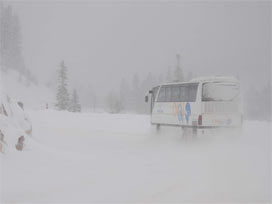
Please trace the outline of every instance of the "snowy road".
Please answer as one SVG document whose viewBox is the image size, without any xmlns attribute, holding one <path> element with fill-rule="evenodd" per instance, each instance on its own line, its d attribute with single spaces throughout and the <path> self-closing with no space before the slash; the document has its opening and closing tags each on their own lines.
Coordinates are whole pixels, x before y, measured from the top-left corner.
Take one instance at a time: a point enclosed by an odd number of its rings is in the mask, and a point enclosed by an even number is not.
<svg viewBox="0 0 272 204">
<path fill-rule="evenodd" d="M 270 127 L 268 122 L 246 121 L 244 125 L 244 135 L 237 138 L 216 137 L 202 138 L 185 143 L 180 137 L 180 129 L 164 128 L 159 135 L 150 127 L 149 116 L 120 114 L 113 115 L 107 114 L 75 114 L 63 112 L 47 111 L 29 112 L 33 122 L 33 138 L 28 140 L 27 149 L 23 152 L 12 151 L 7 155 L 1 158 L 2 181 L 1 188 L 2 201 L 9 202 L 136 202 L 185 202 L 196 201 L 209 202 L 213 201 L 220 202 L 226 201 L 231 202 L 244 201 L 259 202 L 270 201 L 270 158 Z"/>
</svg>

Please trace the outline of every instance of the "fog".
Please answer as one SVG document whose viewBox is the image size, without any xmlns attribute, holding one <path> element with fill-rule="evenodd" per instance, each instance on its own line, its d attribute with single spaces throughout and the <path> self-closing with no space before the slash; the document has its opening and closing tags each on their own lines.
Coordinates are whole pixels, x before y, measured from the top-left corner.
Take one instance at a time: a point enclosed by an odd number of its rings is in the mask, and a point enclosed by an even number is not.
<svg viewBox="0 0 272 204">
<path fill-rule="evenodd" d="M 70 84 L 80 89 L 90 85 L 96 89 L 97 94 L 104 95 L 113 87 L 118 90 L 122 77 L 130 81 L 136 72 L 142 79 L 151 71 L 153 75 L 166 74 L 169 65 L 174 69 L 176 65 L 175 54 L 181 54 L 181 65 L 185 75 L 190 71 L 197 76 L 208 75 L 229 75 L 238 76 L 246 90 L 252 84 L 258 90 L 270 83 L 271 67 L 270 59 L 271 55 L 271 10 L 269 2 L 189 2 L 185 1 L 179 2 L 153 2 L 149 1 L 135 2 L 125 2 L 70 1 L 66 2 L 50 1 L 20 1 L 10 3 L 20 18 L 23 38 L 23 51 L 26 66 L 37 78 L 41 82 L 45 83 L 52 82 L 56 76 L 56 71 L 59 67 L 60 61 L 64 60 L 68 69 Z"/>
<path fill-rule="evenodd" d="M 271 1 L 263 1 L 120 1 L 0 1 L 0 202 L 9 203 L 54 203 L 105 202 L 110 203 L 145 202 L 255 202 L 271 202 L 271 29 Z"/>
</svg>

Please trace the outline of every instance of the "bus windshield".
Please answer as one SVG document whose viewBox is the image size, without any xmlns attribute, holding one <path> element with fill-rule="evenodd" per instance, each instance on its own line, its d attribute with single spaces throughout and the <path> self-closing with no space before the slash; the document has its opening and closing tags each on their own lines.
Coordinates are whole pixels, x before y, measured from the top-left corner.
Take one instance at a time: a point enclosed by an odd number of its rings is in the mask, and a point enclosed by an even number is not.
<svg viewBox="0 0 272 204">
<path fill-rule="evenodd" d="M 239 96 L 240 92 L 240 88 L 238 83 L 234 83 L 218 82 L 207 82 L 209 83 L 204 83 L 202 89 L 202 101 L 232 101 L 234 100 Z"/>
</svg>

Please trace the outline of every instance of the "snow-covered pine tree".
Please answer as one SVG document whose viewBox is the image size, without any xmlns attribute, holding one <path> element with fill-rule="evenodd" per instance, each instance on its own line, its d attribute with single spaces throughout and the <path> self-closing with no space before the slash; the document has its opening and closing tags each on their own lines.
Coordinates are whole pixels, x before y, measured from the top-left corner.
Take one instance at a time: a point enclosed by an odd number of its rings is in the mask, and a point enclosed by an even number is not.
<svg viewBox="0 0 272 204">
<path fill-rule="evenodd" d="M 91 85 L 89 85 L 88 88 L 88 93 L 89 99 L 88 97 L 88 102 L 93 112 L 95 112 L 97 103 L 97 96 L 94 89 L 93 89 Z"/>
<path fill-rule="evenodd" d="M 128 103 L 129 101 L 130 90 L 129 85 L 125 78 L 122 78 L 122 80 L 120 86 L 120 100 L 123 105 L 123 108 L 127 110 L 129 105 Z"/>
<path fill-rule="evenodd" d="M 136 72 L 133 76 L 132 85 L 132 89 L 131 91 L 132 95 L 131 99 L 132 105 L 132 109 L 137 112 L 139 112 L 140 108 L 139 104 L 140 104 L 142 100 L 141 95 L 140 85 L 140 81 L 139 77 L 137 73 Z"/>
<path fill-rule="evenodd" d="M 58 110 L 68 110 L 69 106 L 69 94 L 67 88 L 67 68 L 64 63 L 64 61 L 62 61 L 60 65 L 60 69 L 58 72 L 58 85 L 56 99 L 57 101 L 56 106 Z"/>
<path fill-rule="evenodd" d="M 178 54 L 176 55 L 177 61 L 177 65 L 174 73 L 174 77 L 176 82 L 183 82 L 184 80 L 184 76 L 183 71 L 180 65 L 180 55 Z"/>
<path fill-rule="evenodd" d="M 69 110 L 69 111 L 74 112 L 81 112 L 81 105 L 79 103 L 79 98 L 76 90 L 74 90 L 72 96 L 70 103 Z"/>
<path fill-rule="evenodd" d="M 160 74 L 157 81 L 158 81 L 158 84 L 160 84 L 164 82 L 163 77 L 164 79 L 163 74 Z"/>
<path fill-rule="evenodd" d="M 191 81 L 189 80 L 193 79 L 193 72 L 191 71 L 189 71 L 187 75 L 187 81 Z"/>
<path fill-rule="evenodd" d="M 9 69 L 17 70 L 20 74 L 24 74 L 25 70 L 24 57 L 23 59 L 22 50 L 22 39 L 20 22 L 19 18 L 13 11 L 11 6 L 9 5 L 5 6 L 3 2 L 0 2 L 0 49 L 1 69 L 5 71 Z"/>
<path fill-rule="evenodd" d="M 118 95 L 114 90 L 111 90 L 106 98 L 106 102 L 110 113 L 118 113 L 122 111 L 123 109 L 123 105 L 120 99 L 119 93 Z"/>
<path fill-rule="evenodd" d="M 166 79 L 164 80 L 168 83 L 172 82 L 173 80 L 171 72 L 171 68 L 169 65 L 167 72 Z"/>
</svg>

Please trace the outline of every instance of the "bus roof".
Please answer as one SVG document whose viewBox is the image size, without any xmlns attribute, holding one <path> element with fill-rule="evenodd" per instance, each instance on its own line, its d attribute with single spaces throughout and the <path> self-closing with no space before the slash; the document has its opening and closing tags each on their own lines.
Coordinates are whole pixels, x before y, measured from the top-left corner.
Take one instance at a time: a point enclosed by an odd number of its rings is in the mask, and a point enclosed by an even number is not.
<svg viewBox="0 0 272 204">
<path fill-rule="evenodd" d="M 207 77 L 201 77 L 195 78 L 189 81 L 192 82 L 209 82 L 216 81 L 229 82 L 233 82 L 237 83 L 239 82 L 235 77 L 231 76 L 211 76 Z"/>
<path fill-rule="evenodd" d="M 164 85 L 168 85 L 183 84 L 197 83 L 202 82 L 215 82 L 213 81 L 230 82 L 239 83 L 239 82 L 235 77 L 229 76 L 211 76 L 207 77 L 198 77 L 193 79 L 189 81 L 183 82 L 172 82 L 159 84 L 158 86 Z"/>
</svg>

